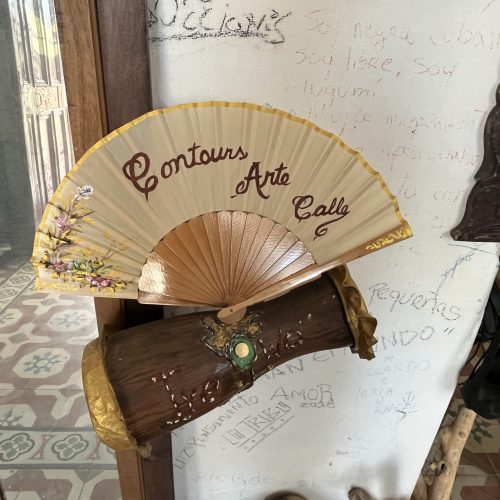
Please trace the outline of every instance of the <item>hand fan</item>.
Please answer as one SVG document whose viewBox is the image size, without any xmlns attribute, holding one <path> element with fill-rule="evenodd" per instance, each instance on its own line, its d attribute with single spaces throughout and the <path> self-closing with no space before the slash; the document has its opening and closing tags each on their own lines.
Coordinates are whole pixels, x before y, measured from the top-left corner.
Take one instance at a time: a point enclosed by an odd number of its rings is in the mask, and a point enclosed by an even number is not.
<svg viewBox="0 0 500 500">
<path fill-rule="evenodd" d="M 411 236 L 411 229 L 400 213 L 397 202 L 378 173 L 357 153 L 332 134 L 305 120 L 278 110 L 245 103 L 207 102 L 182 105 L 153 111 L 111 133 L 89 150 L 65 178 L 47 207 L 36 235 L 32 260 L 36 270 L 36 289 L 44 291 L 62 291 L 108 297 L 135 298 L 147 303 L 224 307 L 221 318 L 237 315 L 247 306 L 276 297 L 295 287 L 319 277 L 322 272 Z"/>
</svg>

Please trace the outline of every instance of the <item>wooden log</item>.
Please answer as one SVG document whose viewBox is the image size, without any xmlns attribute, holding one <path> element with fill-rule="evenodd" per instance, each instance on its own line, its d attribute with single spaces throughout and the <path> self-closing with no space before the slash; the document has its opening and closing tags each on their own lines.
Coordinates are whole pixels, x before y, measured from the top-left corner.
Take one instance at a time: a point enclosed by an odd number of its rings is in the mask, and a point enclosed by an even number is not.
<svg viewBox="0 0 500 500">
<path fill-rule="evenodd" d="M 346 297 L 341 297 L 330 278 L 324 277 L 271 302 L 251 307 L 241 322 L 227 325 L 218 321 L 216 311 L 195 313 L 157 321 L 109 334 L 92 342 L 86 349 L 83 366 L 85 391 L 96 430 L 103 441 L 111 447 L 123 449 L 133 445 L 142 446 L 163 432 L 173 430 L 223 404 L 237 393 L 250 387 L 256 379 L 280 364 L 307 353 L 349 346 L 357 347 L 343 307 Z M 372 337 L 376 322 L 371 316 L 372 327 L 367 334 Z M 352 321 L 353 311 L 349 309 L 348 313 Z M 358 312 L 366 318 L 367 313 Z"/>
</svg>

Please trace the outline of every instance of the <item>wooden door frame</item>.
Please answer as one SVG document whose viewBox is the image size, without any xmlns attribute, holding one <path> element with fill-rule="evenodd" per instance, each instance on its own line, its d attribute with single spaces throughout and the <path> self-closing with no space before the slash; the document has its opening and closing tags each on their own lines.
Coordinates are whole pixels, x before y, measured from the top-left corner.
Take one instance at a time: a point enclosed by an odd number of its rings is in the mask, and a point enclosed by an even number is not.
<svg viewBox="0 0 500 500">
<path fill-rule="evenodd" d="M 114 129 L 152 109 L 152 102 L 149 65 L 149 51 L 147 39 L 146 0 L 55 0 L 57 18 L 74 151 L 76 160 L 99 139 Z M 170 434 L 165 434 L 152 441 L 152 458 L 145 459 L 136 452 L 117 452 L 116 457 L 123 500 L 174 500 L 174 489 Z M 105 325 L 108 329 L 119 329 L 147 322 L 162 316 L 162 307 L 143 306 L 134 301 L 102 298 L 95 300 L 97 320 L 100 335 Z"/>
</svg>

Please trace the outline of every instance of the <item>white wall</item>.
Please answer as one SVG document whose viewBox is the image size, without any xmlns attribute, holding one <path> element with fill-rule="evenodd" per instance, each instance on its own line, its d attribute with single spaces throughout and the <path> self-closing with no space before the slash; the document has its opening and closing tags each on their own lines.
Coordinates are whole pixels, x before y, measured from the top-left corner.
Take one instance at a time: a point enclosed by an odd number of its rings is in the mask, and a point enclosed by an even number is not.
<svg viewBox="0 0 500 500">
<path fill-rule="evenodd" d="M 496 0 L 410 1 L 270 0 L 151 0 L 151 52 L 155 107 L 161 107 L 182 102 L 216 100 L 247 101 L 271 105 L 305 117 L 341 136 L 351 146 L 358 149 L 388 182 L 416 235 L 411 239 L 350 264 L 350 268 L 364 294 L 371 312 L 379 319 L 377 358 L 369 362 L 358 360 L 349 350 L 319 353 L 297 359 L 266 376 L 234 401 L 175 432 L 174 455 L 178 499 L 261 499 L 267 493 L 289 487 L 313 499 L 343 499 L 351 485 L 363 486 L 378 498 L 408 498 L 454 389 L 458 372 L 470 350 L 497 267 L 496 245 L 453 242 L 448 232 L 461 219 L 465 202 L 481 159 L 483 123 L 494 102 L 494 91 L 500 79 L 500 3 Z"/>
</svg>

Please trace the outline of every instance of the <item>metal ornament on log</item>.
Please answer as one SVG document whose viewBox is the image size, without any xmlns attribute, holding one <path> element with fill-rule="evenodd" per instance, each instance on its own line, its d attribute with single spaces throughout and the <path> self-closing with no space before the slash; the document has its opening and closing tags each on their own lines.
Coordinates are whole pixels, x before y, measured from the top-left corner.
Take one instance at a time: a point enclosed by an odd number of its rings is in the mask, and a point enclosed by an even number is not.
<svg viewBox="0 0 500 500">
<path fill-rule="evenodd" d="M 236 394 L 249 388 L 255 380 L 273 368 L 298 356 L 322 350 L 349 347 L 365 359 L 372 359 L 376 320 L 367 312 L 365 304 L 345 266 L 341 266 L 315 282 L 301 287 L 278 299 L 252 307 L 240 322 L 229 325 L 220 322 L 215 313 L 200 312 L 162 320 L 106 335 L 93 341 L 85 348 L 82 368 L 85 392 L 95 430 L 102 441 L 113 449 L 122 450 L 134 447 L 144 450 L 150 440 L 163 432 L 173 430 L 223 404 Z"/>
</svg>

